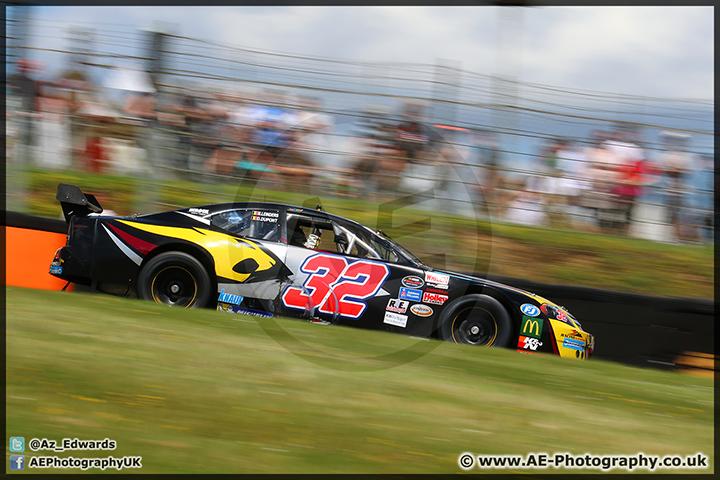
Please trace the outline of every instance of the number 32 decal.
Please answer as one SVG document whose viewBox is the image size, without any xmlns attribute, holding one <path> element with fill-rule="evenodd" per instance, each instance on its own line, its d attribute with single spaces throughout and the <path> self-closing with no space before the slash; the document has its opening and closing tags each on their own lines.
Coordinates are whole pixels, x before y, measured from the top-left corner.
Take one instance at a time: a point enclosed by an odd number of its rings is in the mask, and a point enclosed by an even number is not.
<svg viewBox="0 0 720 480">
<path fill-rule="evenodd" d="M 343 257 L 322 254 L 318 254 L 307 258 L 301 266 L 300 271 L 309 274 L 303 284 L 310 297 L 300 287 L 290 286 L 282 293 L 282 303 L 286 308 L 304 310 L 311 299 L 314 306 L 318 306 L 318 312 L 332 314 L 338 311 L 341 316 L 356 319 L 362 315 L 367 307 L 365 300 L 373 296 L 379 291 L 390 272 L 388 267 L 384 264 L 362 259 L 354 260 L 349 260 Z"/>
</svg>

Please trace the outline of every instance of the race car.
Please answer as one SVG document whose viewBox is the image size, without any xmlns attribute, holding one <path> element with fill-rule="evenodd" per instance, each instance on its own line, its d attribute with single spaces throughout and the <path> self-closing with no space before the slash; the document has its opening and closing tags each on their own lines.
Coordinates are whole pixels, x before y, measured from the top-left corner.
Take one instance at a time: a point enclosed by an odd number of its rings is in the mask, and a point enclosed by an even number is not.
<svg viewBox="0 0 720 480">
<path fill-rule="evenodd" d="M 440 338 L 453 343 L 513 348 L 521 352 L 587 359 L 594 350 L 594 339 L 565 308 L 532 293 L 486 279 L 434 269 L 386 235 L 348 219 L 318 209 L 271 203 L 228 203 L 185 208 L 160 213 L 122 217 L 101 216 L 102 208 L 95 198 L 73 185 L 59 184 L 57 194 L 69 227 L 66 246 L 58 249 L 50 266 L 50 275 L 100 291 L 123 294 L 177 307 L 207 307 L 248 315 L 297 317 L 312 321 L 405 333 L 410 335 Z"/>
</svg>

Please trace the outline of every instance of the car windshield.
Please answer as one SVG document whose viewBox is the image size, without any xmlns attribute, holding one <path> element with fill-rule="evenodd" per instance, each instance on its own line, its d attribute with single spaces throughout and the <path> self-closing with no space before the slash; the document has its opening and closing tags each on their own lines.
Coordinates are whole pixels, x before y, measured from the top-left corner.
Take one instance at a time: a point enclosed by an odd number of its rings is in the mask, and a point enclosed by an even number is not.
<svg viewBox="0 0 720 480">
<path fill-rule="evenodd" d="M 409 261 L 417 266 L 429 268 L 426 264 L 411 252 L 401 245 L 395 241 L 387 234 L 380 229 L 374 236 L 373 238 L 388 245 L 384 248 L 389 248 L 398 252 Z"/>
</svg>

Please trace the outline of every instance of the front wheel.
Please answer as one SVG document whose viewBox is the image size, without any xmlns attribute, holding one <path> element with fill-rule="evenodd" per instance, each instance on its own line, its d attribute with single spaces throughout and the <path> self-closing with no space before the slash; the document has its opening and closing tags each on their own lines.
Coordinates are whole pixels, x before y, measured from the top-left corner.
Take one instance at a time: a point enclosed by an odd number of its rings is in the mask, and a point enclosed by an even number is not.
<svg viewBox="0 0 720 480">
<path fill-rule="evenodd" d="M 183 252 L 167 252 L 154 257 L 141 269 L 138 280 L 138 298 L 155 301 L 156 303 L 187 308 L 208 306 L 211 295 L 212 284 L 210 277 L 202 263 L 192 256 Z"/>
<path fill-rule="evenodd" d="M 487 295 L 471 294 L 457 299 L 450 303 L 445 310 L 441 319 L 440 328 L 440 335 L 443 340 L 468 345 L 507 347 L 512 335 L 512 324 L 509 314 L 499 301 Z"/>
</svg>

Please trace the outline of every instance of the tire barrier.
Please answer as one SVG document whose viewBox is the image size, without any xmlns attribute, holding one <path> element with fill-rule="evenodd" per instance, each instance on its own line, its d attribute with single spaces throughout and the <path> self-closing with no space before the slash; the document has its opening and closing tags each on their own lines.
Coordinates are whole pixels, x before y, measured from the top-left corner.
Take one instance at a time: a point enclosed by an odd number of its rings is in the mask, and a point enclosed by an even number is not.
<svg viewBox="0 0 720 480">
<path fill-rule="evenodd" d="M 6 285 L 51 290 L 62 290 L 68 283 L 49 274 L 49 267 L 56 250 L 65 245 L 66 241 L 67 224 L 62 220 L 56 220 L 11 212 L 4 212 L 5 221 L 6 269 Z M 66 289 L 72 289 L 74 285 L 69 285 Z"/>
</svg>

